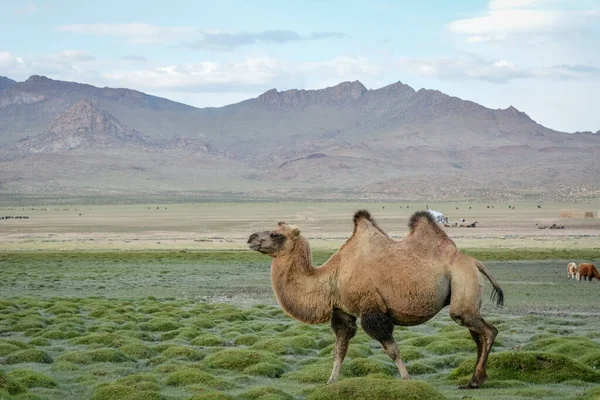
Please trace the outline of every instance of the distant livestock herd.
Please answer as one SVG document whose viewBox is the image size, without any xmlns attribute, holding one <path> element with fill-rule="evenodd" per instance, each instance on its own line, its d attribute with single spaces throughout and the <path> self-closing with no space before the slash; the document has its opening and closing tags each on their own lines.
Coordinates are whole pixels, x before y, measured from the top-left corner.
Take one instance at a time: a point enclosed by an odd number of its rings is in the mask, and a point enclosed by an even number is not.
<svg viewBox="0 0 600 400">
<path fill-rule="evenodd" d="M 29 216 L 0 216 L 0 220 L 18 219 L 29 219 Z"/>
<path fill-rule="evenodd" d="M 573 279 L 577 279 L 579 282 L 583 276 L 584 281 L 588 280 L 591 282 L 595 278 L 600 281 L 600 274 L 597 269 L 595 265 L 590 263 L 580 263 L 578 267 L 575 262 L 570 262 L 567 267 L 568 271 L 568 278 Z"/>
</svg>

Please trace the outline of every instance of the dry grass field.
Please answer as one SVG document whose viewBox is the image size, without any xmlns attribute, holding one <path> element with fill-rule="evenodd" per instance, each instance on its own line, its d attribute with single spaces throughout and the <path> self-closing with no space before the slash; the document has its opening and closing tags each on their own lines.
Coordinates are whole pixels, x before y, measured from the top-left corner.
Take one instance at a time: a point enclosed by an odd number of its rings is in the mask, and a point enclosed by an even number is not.
<svg viewBox="0 0 600 400">
<path fill-rule="evenodd" d="M 426 208 L 426 203 L 338 203 L 282 202 L 278 203 L 218 203 L 97 206 L 66 206 L 0 207 L 0 215 L 27 215 L 30 219 L 16 220 L 0 220 L 0 249 L 7 250 L 158 250 L 187 249 L 191 250 L 246 249 L 245 241 L 249 234 L 258 230 L 269 229 L 281 220 L 298 225 L 315 249 L 334 249 L 340 246 L 352 231 L 351 219 L 354 211 L 361 208 L 369 209 L 382 227 L 395 237 L 405 235 L 407 221 L 412 212 Z M 600 210 L 600 203 L 568 205 L 560 204 L 519 204 L 510 204 L 460 203 L 430 203 L 429 208 L 442 212 L 453 222 L 463 218 L 468 222 L 478 221 L 477 228 L 448 228 L 448 232 L 460 248 L 501 248 L 505 249 L 526 248 L 540 249 L 557 248 L 581 249 L 600 248 L 600 219 L 560 219 L 560 210 L 565 208 L 588 210 Z M 564 230 L 538 229 L 538 226 L 550 226 L 554 223 L 566 226 Z"/>
</svg>

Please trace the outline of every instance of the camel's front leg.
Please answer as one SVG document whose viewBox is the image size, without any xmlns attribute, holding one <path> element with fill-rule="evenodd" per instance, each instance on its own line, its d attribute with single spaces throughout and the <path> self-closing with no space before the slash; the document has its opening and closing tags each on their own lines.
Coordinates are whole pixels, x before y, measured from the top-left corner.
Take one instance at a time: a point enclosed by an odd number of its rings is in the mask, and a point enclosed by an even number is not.
<svg viewBox="0 0 600 400">
<path fill-rule="evenodd" d="M 339 310 L 334 310 L 331 319 L 331 327 L 336 336 L 336 341 L 334 351 L 334 363 L 332 372 L 327 384 L 331 384 L 339 379 L 340 370 L 348 349 L 350 339 L 354 337 L 357 331 L 356 318 Z"/>
<path fill-rule="evenodd" d="M 401 375 L 401 379 L 411 379 L 406 368 L 402 361 L 398 347 L 393 335 L 394 323 L 388 314 L 379 313 L 361 315 L 361 325 L 367 334 L 381 343 L 386 353 L 393 361 L 396 365 Z"/>
</svg>

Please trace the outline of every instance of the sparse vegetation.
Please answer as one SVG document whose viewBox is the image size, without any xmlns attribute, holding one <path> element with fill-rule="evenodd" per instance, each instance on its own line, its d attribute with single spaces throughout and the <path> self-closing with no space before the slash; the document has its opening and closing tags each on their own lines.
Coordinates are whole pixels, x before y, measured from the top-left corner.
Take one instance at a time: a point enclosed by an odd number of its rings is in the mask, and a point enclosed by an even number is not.
<svg viewBox="0 0 600 400">
<path fill-rule="evenodd" d="M 372 400 L 389 396 L 405 396 L 409 384 L 412 395 L 457 399 L 464 394 L 454 389 L 469 380 L 474 366 L 474 345 L 467 330 L 442 313 L 419 327 L 397 328 L 395 332 L 402 356 L 414 381 L 399 382 L 397 369 L 376 342 L 361 331 L 353 338 L 339 383 L 324 386 L 331 372 L 334 335 L 328 325 L 304 325 L 290 319 L 275 305 L 268 275 L 267 261 L 250 252 L 178 252 L 0 253 L 0 278 L 11 294 L 0 300 L 0 361 L 0 398 L 89 399 L 138 399 L 269 400 L 359 398 L 367 389 Z M 485 313 L 501 331 L 488 365 L 489 380 L 473 395 L 484 400 L 501 398 L 594 399 L 600 365 L 600 322 L 587 316 L 587 306 L 597 300 L 597 285 L 567 282 L 560 250 L 549 251 L 545 261 L 521 261 L 539 253 L 526 250 L 472 250 L 476 253 L 522 260 L 487 263 L 508 296 L 505 308 L 496 309 L 484 298 Z M 243 289 L 248 301 L 234 298 L 230 304 L 212 301 L 219 295 L 236 293 Z M 330 252 L 317 250 L 314 262 L 321 262 Z M 79 289 L 90 285 L 91 297 L 83 297 Z M 57 297 L 59 284 L 64 288 L 64 297 Z M 574 259 L 584 258 L 587 253 L 580 251 Z M 54 290 L 46 285 L 56 280 Z M 232 274 L 231 280 L 223 281 L 223 277 Z M 109 285 L 116 280 L 114 291 Z"/>
</svg>

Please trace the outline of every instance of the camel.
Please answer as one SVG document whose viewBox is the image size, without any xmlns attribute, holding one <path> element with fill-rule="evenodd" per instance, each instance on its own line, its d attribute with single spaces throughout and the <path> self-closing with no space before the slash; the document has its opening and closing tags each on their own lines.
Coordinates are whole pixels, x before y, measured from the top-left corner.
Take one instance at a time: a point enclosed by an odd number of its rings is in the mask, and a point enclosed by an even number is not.
<svg viewBox="0 0 600 400">
<path fill-rule="evenodd" d="M 568 271 L 568 278 L 575 279 L 578 274 L 578 268 L 576 263 L 574 262 L 570 262 L 567 267 Z"/>
<path fill-rule="evenodd" d="M 579 268 L 579 270 L 577 274 L 577 280 L 580 281 L 582 276 L 584 278 L 584 282 L 586 280 L 592 281 L 594 277 L 595 278 L 600 281 L 600 274 L 594 264 L 586 263 L 580 263 Z"/>
<path fill-rule="evenodd" d="M 468 385 L 462 388 L 477 388 L 487 380 L 486 367 L 487 359 L 498 331 L 494 326 L 484 320 L 480 313 L 484 283 L 480 272 L 488 278 L 493 286 L 492 298 L 500 307 L 503 303 L 503 291 L 482 263 L 460 251 L 427 211 L 418 211 L 411 216 L 408 235 L 400 240 L 391 239 L 378 225 L 367 210 L 358 210 L 354 216 L 354 231 L 346 243 L 320 267 L 313 266 L 309 242 L 301 235 L 298 227 L 281 222 L 275 230 L 253 233 L 248 240 L 249 248 L 272 257 L 271 272 L 272 286 L 279 304 L 289 316 L 305 323 L 316 324 L 329 322 L 336 337 L 333 368 L 328 383 L 337 381 L 350 341 L 357 331 L 356 319 L 360 318 L 361 326 L 367 334 L 381 343 L 386 353 L 395 363 L 402 379 L 411 379 L 402 361 L 393 333 L 394 325 L 409 326 L 421 324 L 431 319 L 443 308 L 449 305 L 450 317 L 460 325 L 467 327 L 477 347 L 477 359 L 474 373 Z"/>
</svg>

